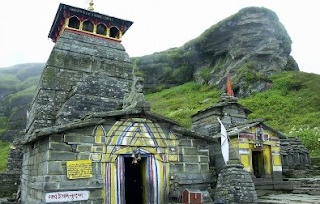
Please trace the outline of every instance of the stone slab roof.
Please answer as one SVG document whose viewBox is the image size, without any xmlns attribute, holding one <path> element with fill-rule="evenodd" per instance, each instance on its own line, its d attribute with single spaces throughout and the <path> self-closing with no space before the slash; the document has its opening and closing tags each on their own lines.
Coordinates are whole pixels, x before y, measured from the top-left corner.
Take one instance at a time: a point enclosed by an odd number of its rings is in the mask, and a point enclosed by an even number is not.
<svg viewBox="0 0 320 204">
<path fill-rule="evenodd" d="M 233 104 L 238 106 L 239 107 L 244 110 L 247 115 L 251 113 L 252 113 L 252 111 L 242 105 L 237 102 L 219 102 L 215 104 L 211 106 L 210 106 L 205 109 L 199 111 L 191 117 L 198 115 L 196 114 L 199 114 L 205 112 L 209 110 L 210 110 L 218 108 L 227 107 L 225 106 L 231 105 Z"/>
<path fill-rule="evenodd" d="M 31 134 L 27 134 L 21 142 L 23 144 L 27 144 L 53 134 L 62 133 L 60 132 L 68 131 L 73 129 L 86 127 L 101 124 L 105 122 L 107 118 L 112 117 L 125 116 L 129 117 L 137 114 L 146 116 L 146 117 L 155 119 L 156 120 L 171 124 L 173 126 L 172 130 L 177 133 L 184 135 L 188 137 L 192 137 L 198 139 L 204 140 L 208 142 L 215 142 L 216 139 L 207 136 L 190 130 L 183 127 L 175 121 L 160 115 L 152 113 L 148 111 L 138 110 L 119 110 L 97 113 L 90 115 L 88 115 L 81 119 L 66 124 L 53 126 L 52 127 L 40 128 L 36 130 Z"/>
<path fill-rule="evenodd" d="M 258 119 L 254 120 L 251 120 L 233 127 L 227 129 L 227 134 L 229 137 L 238 136 L 238 134 L 246 131 L 250 128 L 260 124 L 262 125 L 264 129 L 268 130 L 274 134 L 276 136 L 277 136 L 282 139 L 286 138 L 286 136 L 284 134 L 277 131 L 273 129 L 269 126 L 265 124 L 263 119 Z M 219 133 L 215 135 L 214 134 L 213 138 L 219 138 L 221 137 L 221 133 Z"/>
</svg>

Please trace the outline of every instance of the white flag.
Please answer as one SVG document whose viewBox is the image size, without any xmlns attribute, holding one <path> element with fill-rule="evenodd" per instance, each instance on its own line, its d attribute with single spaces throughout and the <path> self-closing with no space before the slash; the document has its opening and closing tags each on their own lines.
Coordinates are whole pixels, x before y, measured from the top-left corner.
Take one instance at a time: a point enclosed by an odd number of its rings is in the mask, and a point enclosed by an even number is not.
<svg viewBox="0 0 320 204">
<path fill-rule="evenodd" d="M 224 126 L 218 117 L 218 120 L 221 125 L 221 149 L 224 160 L 226 164 L 229 159 L 229 144 L 227 134 L 227 132 Z"/>
</svg>

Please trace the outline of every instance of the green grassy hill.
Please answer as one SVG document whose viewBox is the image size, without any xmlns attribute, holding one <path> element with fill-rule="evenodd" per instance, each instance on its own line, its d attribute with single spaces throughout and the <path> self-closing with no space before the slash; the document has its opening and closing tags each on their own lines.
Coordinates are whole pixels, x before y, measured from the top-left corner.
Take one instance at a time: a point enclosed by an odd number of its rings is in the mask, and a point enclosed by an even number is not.
<svg viewBox="0 0 320 204">
<path fill-rule="evenodd" d="M 309 150 L 312 156 L 320 156 L 320 142 L 317 141 L 320 136 L 320 75 L 312 74 L 301 72 L 284 72 L 284 73 L 271 76 L 272 84 L 272 88 L 267 91 L 256 93 L 251 97 L 239 100 L 240 103 L 254 112 L 248 116 L 251 119 L 262 118 L 266 120 L 266 123 L 275 129 L 284 133 L 288 136 L 299 136 Z M 191 126 L 191 115 L 202 109 L 214 104 L 219 99 L 221 92 L 215 88 L 204 85 L 200 85 L 194 82 L 190 82 L 183 85 L 145 96 L 152 105 L 152 111 L 156 113 L 176 120 L 189 129 Z"/>
<path fill-rule="evenodd" d="M 4 171 L 6 168 L 8 156 L 9 151 L 10 147 L 10 143 L 8 143 L 2 142 L 0 139 L 0 172 Z"/>
<path fill-rule="evenodd" d="M 6 169 L 7 159 L 11 143 L 7 141 L 13 141 L 14 137 L 20 136 L 20 132 L 25 126 L 26 111 L 29 107 L 29 105 L 33 97 L 35 92 L 36 86 L 40 78 L 44 65 L 43 63 L 29 63 L 25 64 L 21 64 L 6 68 L 1 68 L 0 71 L 0 172 Z"/>
</svg>

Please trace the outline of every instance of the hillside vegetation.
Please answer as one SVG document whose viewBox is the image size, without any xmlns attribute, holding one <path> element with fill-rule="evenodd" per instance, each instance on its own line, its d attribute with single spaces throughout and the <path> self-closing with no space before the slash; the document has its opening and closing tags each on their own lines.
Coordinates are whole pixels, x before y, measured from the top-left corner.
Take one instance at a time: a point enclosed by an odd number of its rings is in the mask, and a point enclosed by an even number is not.
<svg viewBox="0 0 320 204">
<path fill-rule="evenodd" d="M 9 151 L 10 147 L 10 143 L 7 143 L 0 141 L 0 172 L 4 171 L 6 168 L 8 156 Z"/>
<path fill-rule="evenodd" d="M 273 75 L 270 77 L 272 81 L 272 88 L 264 92 L 258 92 L 247 98 L 239 100 L 240 103 L 254 112 L 249 115 L 249 119 L 263 118 L 267 124 L 279 131 L 283 132 L 288 136 L 297 136 L 301 138 L 303 142 L 309 150 L 312 156 L 320 156 L 320 145 L 318 141 L 320 137 L 320 126 L 319 122 L 320 114 L 320 75 L 294 71 Z M 207 85 L 200 85 L 194 82 L 190 82 L 183 85 L 161 91 L 161 92 L 150 94 L 146 96 L 147 100 L 152 104 L 152 111 L 170 118 L 174 119 L 187 128 L 191 128 L 191 115 L 202 109 L 214 104 L 219 98 L 222 92 L 215 88 Z"/>
<path fill-rule="evenodd" d="M 43 63 L 29 63 L 27 64 L 21 64 L 6 68 L 1 68 L 0 71 L 0 139 L 3 141 L 8 141 L 12 142 L 14 138 L 20 135 L 20 131 L 25 128 L 26 112 L 34 95 L 36 87 L 43 69 L 44 65 Z"/>
<path fill-rule="evenodd" d="M 0 71 L 0 172 L 6 169 L 7 160 L 10 147 L 10 142 L 12 142 L 14 138 L 21 136 L 20 131 L 25 128 L 26 112 L 34 95 L 36 87 L 43 69 L 44 63 L 29 63 L 27 64 L 21 64 L 6 68 L 1 68 Z"/>
</svg>

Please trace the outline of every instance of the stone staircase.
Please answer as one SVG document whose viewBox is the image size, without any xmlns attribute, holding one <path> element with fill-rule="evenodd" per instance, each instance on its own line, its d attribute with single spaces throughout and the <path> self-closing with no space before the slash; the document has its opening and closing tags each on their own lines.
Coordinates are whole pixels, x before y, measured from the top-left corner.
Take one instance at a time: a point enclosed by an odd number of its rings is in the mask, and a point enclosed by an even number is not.
<svg viewBox="0 0 320 204">
<path fill-rule="evenodd" d="M 258 202 L 258 204 L 289 204 L 287 203 L 294 204 L 302 204 L 300 203 L 307 204 L 320 204 L 320 176 L 313 176 L 315 177 L 305 178 L 288 178 L 286 182 L 291 182 L 297 184 L 291 189 L 293 190 L 289 193 L 275 193 L 267 195 L 260 196 Z"/>
<path fill-rule="evenodd" d="M 301 186 L 302 187 L 293 189 L 292 193 L 295 194 L 302 194 L 315 195 L 319 195 L 320 197 L 320 176 L 315 176 L 317 177 L 309 178 L 292 178 L 288 180 L 292 180 L 296 181 L 301 182 Z M 319 202 L 320 204 L 320 201 Z"/>
</svg>

